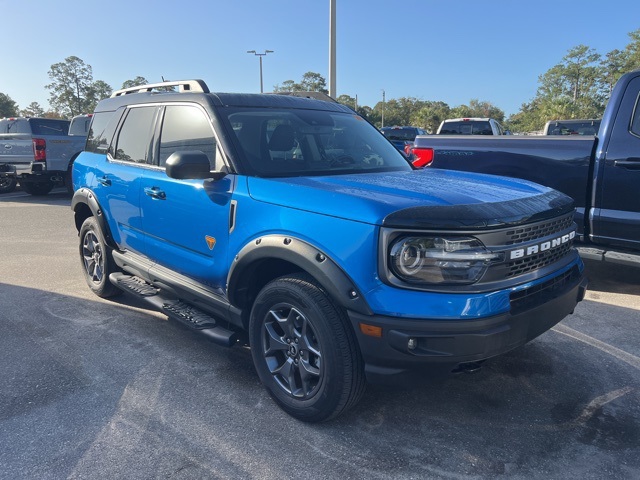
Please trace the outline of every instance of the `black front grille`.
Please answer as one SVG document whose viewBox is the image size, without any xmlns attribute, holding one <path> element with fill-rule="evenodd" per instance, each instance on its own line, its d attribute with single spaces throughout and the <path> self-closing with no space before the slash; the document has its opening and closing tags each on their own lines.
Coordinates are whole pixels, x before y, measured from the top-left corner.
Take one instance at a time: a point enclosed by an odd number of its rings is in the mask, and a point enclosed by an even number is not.
<svg viewBox="0 0 640 480">
<path fill-rule="evenodd" d="M 572 241 L 571 241 L 555 249 L 546 251 L 541 253 L 513 261 L 508 263 L 508 269 L 507 278 L 518 276 L 544 267 L 553 263 L 559 260 L 569 253 L 572 247 Z"/>
<path fill-rule="evenodd" d="M 525 311 L 555 298 L 563 293 L 580 278 L 580 273 L 577 267 L 574 267 L 565 273 L 539 285 L 512 293 L 510 299 L 511 313 L 516 314 Z"/>
<path fill-rule="evenodd" d="M 538 238 L 544 237 L 566 229 L 570 227 L 573 221 L 573 214 L 571 213 L 563 217 L 546 222 L 522 227 L 510 230 L 506 232 L 507 239 L 505 245 L 513 245 L 523 243 Z"/>
</svg>

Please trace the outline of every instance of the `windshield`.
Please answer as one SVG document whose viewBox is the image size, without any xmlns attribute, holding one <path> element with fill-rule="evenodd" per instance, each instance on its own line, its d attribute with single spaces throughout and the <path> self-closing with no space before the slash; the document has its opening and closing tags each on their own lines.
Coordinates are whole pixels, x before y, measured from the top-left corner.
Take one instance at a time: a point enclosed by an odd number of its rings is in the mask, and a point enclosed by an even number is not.
<svg viewBox="0 0 640 480">
<path fill-rule="evenodd" d="M 357 114 L 311 110 L 259 108 L 242 108 L 226 109 L 228 120 L 235 135 L 234 139 L 245 158 L 244 164 L 248 174 L 263 177 L 311 176 L 365 172 L 402 171 L 412 169 L 406 159 L 372 126 Z"/>
</svg>

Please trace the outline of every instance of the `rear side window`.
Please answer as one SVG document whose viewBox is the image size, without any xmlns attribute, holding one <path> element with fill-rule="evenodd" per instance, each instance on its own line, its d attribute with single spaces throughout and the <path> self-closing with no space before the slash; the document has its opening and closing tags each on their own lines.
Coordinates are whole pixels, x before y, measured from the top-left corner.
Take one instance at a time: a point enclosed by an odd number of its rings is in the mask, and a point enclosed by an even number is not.
<svg viewBox="0 0 640 480">
<path fill-rule="evenodd" d="M 51 135 L 68 135 L 70 122 L 65 120 L 45 119 L 38 119 L 34 118 L 28 120 L 31 127 L 31 133 L 34 135 L 44 136 Z"/>
<path fill-rule="evenodd" d="M 216 170 L 216 145 L 212 128 L 206 115 L 199 107 L 184 105 L 171 105 L 166 107 L 164 115 L 159 150 L 159 165 L 164 167 L 169 156 L 176 151 L 201 151 L 207 155 L 212 169 Z"/>
<path fill-rule="evenodd" d="M 85 150 L 89 152 L 106 154 L 114 134 L 121 111 L 116 112 L 103 112 L 94 114 L 92 118 L 87 138 L 87 141 Z"/>
<path fill-rule="evenodd" d="M 131 108 L 127 114 L 122 127 L 119 133 L 116 146 L 115 157 L 118 160 L 137 163 L 149 163 L 150 140 L 155 122 L 157 107 L 145 107 Z"/>
</svg>

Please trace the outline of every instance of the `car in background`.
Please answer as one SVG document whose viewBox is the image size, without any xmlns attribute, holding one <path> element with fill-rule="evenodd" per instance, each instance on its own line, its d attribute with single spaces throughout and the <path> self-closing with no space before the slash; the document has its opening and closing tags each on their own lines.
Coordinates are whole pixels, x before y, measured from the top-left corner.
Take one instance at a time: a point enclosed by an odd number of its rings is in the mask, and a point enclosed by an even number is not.
<svg viewBox="0 0 640 480">
<path fill-rule="evenodd" d="M 428 133 L 421 128 L 409 126 L 394 126 L 392 127 L 382 127 L 380 130 L 383 134 L 399 151 L 406 152 L 406 146 L 412 145 L 417 135 L 425 135 Z"/>
<path fill-rule="evenodd" d="M 88 133 L 90 125 L 91 119 L 93 116 L 93 114 L 82 114 L 72 117 L 69 127 L 68 135 L 73 136 L 82 136 L 86 137 Z"/>
<path fill-rule="evenodd" d="M 600 127 L 601 119 L 571 119 L 569 120 L 553 120 L 546 123 L 543 134 L 546 135 L 597 135 Z"/>
<path fill-rule="evenodd" d="M 441 123 L 436 133 L 440 135 L 504 135 L 508 133 L 505 130 L 495 119 L 489 118 L 455 118 L 445 120 Z"/>
</svg>

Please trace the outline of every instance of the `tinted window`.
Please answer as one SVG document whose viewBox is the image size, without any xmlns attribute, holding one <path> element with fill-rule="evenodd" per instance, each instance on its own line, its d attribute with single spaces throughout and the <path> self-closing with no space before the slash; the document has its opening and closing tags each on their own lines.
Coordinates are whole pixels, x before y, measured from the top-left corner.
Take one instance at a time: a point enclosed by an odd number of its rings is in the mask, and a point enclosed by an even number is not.
<svg viewBox="0 0 640 480">
<path fill-rule="evenodd" d="M 640 136 L 640 94 L 636 100 L 634 112 L 632 116 L 631 126 L 630 127 L 630 131 L 637 136 Z"/>
<path fill-rule="evenodd" d="M 159 153 L 159 165 L 164 166 L 168 157 L 176 151 L 181 150 L 201 151 L 207 155 L 212 169 L 216 169 L 216 147 L 212 128 L 205 113 L 197 107 L 181 105 L 166 106 L 164 114 Z"/>
<path fill-rule="evenodd" d="M 445 122 L 438 133 L 445 135 L 491 135 L 493 134 L 490 123 L 487 121 L 461 121 L 457 122 Z"/>
<path fill-rule="evenodd" d="M 141 107 L 137 108 L 131 108 L 128 112 L 123 125 L 118 136 L 115 158 L 119 160 L 128 161 L 138 163 L 147 163 L 149 155 L 150 143 L 151 135 L 154 124 L 157 108 L 155 107 Z"/>
<path fill-rule="evenodd" d="M 87 138 L 86 151 L 97 153 L 106 153 L 113 136 L 117 123 L 118 118 L 120 117 L 121 111 L 116 112 L 103 112 L 94 114 L 92 118 Z"/>
<path fill-rule="evenodd" d="M 87 134 L 91 120 L 91 116 L 81 116 L 83 117 L 78 117 L 74 119 L 71 123 L 69 131 L 69 135 L 73 135 L 82 136 L 87 135 Z"/>
<path fill-rule="evenodd" d="M 600 124 L 600 120 L 574 121 L 568 121 L 555 121 L 550 124 L 547 130 L 547 135 L 596 135 L 598 132 Z"/>
<path fill-rule="evenodd" d="M 29 123 L 31 127 L 31 134 L 36 135 L 46 136 L 49 135 L 67 135 L 69 130 L 69 121 L 64 120 L 44 119 L 37 119 L 29 119 Z"/>
<path fill-rule="evenodd" d="M 228 108 L 226 112 L 230 126 L 233 130 L 238 150 L 243 153 L 248 173 L 260 176 L 275 177 L 325 175 L 347 173 L 411 170 L 411 166 L 392 144 L 387 141 L 380 132 L 358 115 L 344 113 L 310 110 L 258 108 Z"/>
<path fill-rule="evenodd" d="M 394 128 L 390 129 L 386 129 L 382 130 L 384 136 L 391 140 L 404 141 L 414 141 L 416 136 L 422 133 L 417 130 L 419 129 L 411 128 Z"/>
</svg>

